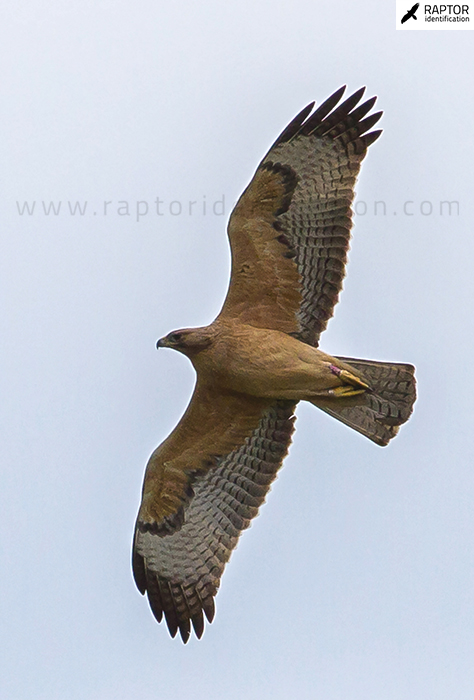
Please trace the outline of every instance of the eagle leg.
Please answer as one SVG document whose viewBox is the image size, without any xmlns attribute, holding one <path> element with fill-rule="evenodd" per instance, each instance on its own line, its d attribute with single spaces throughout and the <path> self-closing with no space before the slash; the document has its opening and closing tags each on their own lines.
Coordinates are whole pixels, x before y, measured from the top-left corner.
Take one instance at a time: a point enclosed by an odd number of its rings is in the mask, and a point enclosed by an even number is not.
<svg viewBox="0 0 474 700">
<path fill-rule="evenodd" d="M 360 393 L 365 390 L 369 389 L 369 385 L 361 379 L 348 371 L 331 364 L 330 369 L 332 373 L 339 377 L 342 382 L 358 389 L 357 393 Z M 337 387 L 337 389 L 348 389 L 351 387 Z"/>
</svg>

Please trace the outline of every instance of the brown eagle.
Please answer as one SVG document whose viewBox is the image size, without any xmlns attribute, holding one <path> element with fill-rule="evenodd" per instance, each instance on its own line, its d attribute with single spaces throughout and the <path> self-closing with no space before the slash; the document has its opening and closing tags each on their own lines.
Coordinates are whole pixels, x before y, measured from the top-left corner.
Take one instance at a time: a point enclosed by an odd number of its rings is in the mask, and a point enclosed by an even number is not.
<svg viewBox="0 0 474 700">
<path fill-rule="evenodd" d="M 232 272 L 227 296 L 219 316 L 207 327 L 176 330 L 158 341 L 157 346 L 175 349 L 189 357 L 197 373 L 195 389 L 185 414 L 168 438 L 154 451 L 147 465 L 133 546 L 133 571 L 138 590 L 147 594 L 153 614 L 159 622 L 164 614 L 172 637 L 179 631 L 184 642 L 188 640 L 192 626 L 198 639 L 204 633 L 204 613 L 210 623 L 214 615 L 214 600 L 223 570 L 242 532 L 257 514 L 288 450 L 294 428 L 294 413 L 298 400 L 308 401 L 380 445 L 387 445 L 411 414 L 415 396 L 414 366 L 330 356 L 317 349 L 320 334 L 325 329 L 341 291 L 352 223 L 351 208 L 356 178 L 367 149 L 382 133 L 370 130 L 383 114 L 379 112 L 364 116 L 374 107 L 375 96 L 359 105 L 364 87 L 339 104 L 345 88 L 341 88 L 314 111 L 312 102 L 291 121 L 270 149 L 231 214 L 228 231 L 232 254 Z"/>
</svg>

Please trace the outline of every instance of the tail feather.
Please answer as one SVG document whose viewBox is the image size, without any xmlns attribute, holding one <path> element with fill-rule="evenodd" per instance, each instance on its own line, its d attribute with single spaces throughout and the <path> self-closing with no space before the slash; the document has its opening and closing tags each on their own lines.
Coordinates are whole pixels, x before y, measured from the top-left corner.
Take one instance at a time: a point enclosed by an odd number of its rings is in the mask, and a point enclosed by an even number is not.
<svg viewBox="0 0 474 700">
<path fill-rule="evenodd" d="M 407 421 L 411 414 L 416 397 L 416 384 L 414 374 L 415 368 L 408 364 L 389 363 L 338 357 L 336 359 L 348 366 L 369 385 L 370 390 L 363 394 L 349 398 L 319 399 L 312 401 L 317 407 L 364 435 L 379 445 L 384 447 L 396 435 L 401 425 Z"/>
</svg>

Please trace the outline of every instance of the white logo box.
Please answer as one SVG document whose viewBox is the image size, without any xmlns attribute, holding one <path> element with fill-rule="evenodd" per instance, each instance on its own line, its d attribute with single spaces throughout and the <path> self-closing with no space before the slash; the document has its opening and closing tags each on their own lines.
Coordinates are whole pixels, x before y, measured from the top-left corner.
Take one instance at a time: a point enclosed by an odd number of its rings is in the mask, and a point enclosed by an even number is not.
<svg viewBox="0 0 474 700">
<path fill-rule="evenodd" d="M 410 0 L 396 0 L 396 29 L 404 31 L 415 31 L 426 30 L 430 31 L 451 30 L 474 30 L 474 2 L 444 3 L 433 3 L 423 2 L 415 3 Z M 402 19 L 410 14 L 402 24 Z"/>
</svg>

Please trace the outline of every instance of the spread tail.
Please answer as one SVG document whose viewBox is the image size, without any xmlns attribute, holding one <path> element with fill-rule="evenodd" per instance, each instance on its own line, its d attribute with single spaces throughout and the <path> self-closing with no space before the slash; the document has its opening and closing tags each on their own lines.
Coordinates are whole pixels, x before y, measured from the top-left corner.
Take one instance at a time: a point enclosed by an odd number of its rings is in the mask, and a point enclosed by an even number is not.
<svg viewBox="0 0 474 700">
<path fill-rule="evenodd" d="M 320 398 L 310 401 L 316 406 L 381 446 L 385 446 L 398 432 L 400 425 L 406 422 L 411 414 L 416 397 L 416 384 L 414 374 L 415 368 L 408 364 L 389 363 L 338 357 L 336 359 L 352 369 L 354 373 L 369 385 L 369 390 L 363 394 L 346 398 Z"/>
</svg>

